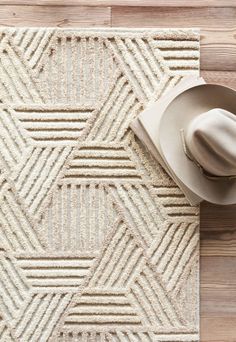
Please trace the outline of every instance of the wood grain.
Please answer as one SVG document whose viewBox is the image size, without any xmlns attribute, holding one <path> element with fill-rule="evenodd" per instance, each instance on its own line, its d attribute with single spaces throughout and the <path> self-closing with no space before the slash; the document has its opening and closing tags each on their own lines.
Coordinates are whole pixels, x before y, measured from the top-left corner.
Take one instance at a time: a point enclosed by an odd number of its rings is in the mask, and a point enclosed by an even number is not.
<svg viewBox="0 0 236 342">
<path fill-rule="evenodd" d="M 236 266 L 236 257 L 230 257 L 214 256 L 206 257 L 201 256 L 201 310 L 200 314 L 201 320 L 201 342 L 236 342 Z M 223 211 L 221 207 L 221 217 L 223 213 Z"/>
<path fill-rule="evenodd" d="M 192 0 L 191 3 L 186 0 L 98 0 L 94 1 L 88 0 L 38 0 L 1 0 L 1 5 L 37 5 L 41 6 L 48 5 L 59 6 L 63 5 L 70 6 L 123 6 L 154 6 L 158 7 L 162 6 L 167 7 L 211 7 L 236 7 L 236 3 L 235 0 Z"/>
<path fill-rule="evenodd" d="M 162 7 L 158 8 L 126 7 L 114 7 L 112 10 L 112 26 L 143 27 L 197 27 L 201 28 L 201 69 L 208 70 L 236 70 L 236 8 L 166 8 Z"/>
<path fill-rule="evenodd" d="M 0 26 L 16 26 L 59 27 L 85 27 L 98 26 L 111 26 L 111 9 L 108 7 L 100 7 L 60 6 L 55 7 L 53 6 L 0 6 Z"/>
<path fill-rule="evenodd" d="M 201 231 L 211 231 L 216 229 L 221 230 L 223 229 L 228 230 L 235 230 L 236 228 L 236 205 L 223 206 L 217 205 L 212 204 L 207 202 L 203 202 L 201 205 Z"/>
<path fill-rule="evenodd" d="M 223 289 L 215 289 L 211 287 L 207 288 L 201 288 L 201 318 L 218 318 L 216 317 L 227 318 L 236 317 L 236 289 L 227 288 L 227 290 Z"/>
<path fill-rule="evenodd" d="M 176 7 L 167 8 L 163 7 L 158 8 L 146 7 L 114 7 L 112 10 L 112 26 L 141 27 L 199 27 L 205 29 L 233 28 L 232 27 L 236 28 L 236 24 L 235 20 L 236 16 L 236 8 L 198 8 L 190 7 L 186 8 Z M 224 41 L 223 36 L 222 39 Z"/>
<path fill-rule="evenodd" d="M 201 320 L 201 336 L 200 341 L 203 342 L 236 342 L 236 332 L 235 334 L 236 328 L 235 330 L 236 324 L 236 317 L 232 317 L 226 318 L 222 317 L 218 317 L 210 318 L 206 317 L 202 319 Z"/>
<path fill-rule="evenodd" d="M 201 256 L 232 256 L 236 257 L 236 229 L 233 231 L 222 229 L 223 230 L 216 229 L 213 231 L 201 232 Z M 236 264 L 236 259 L 235 262 Z"/>
<path fill-rule="evenodd" d="M 201 206 L 201 225 L 201 256 L 236 256 L 236 206 L 219 206 L 208 203 L 203 203 Z M 235 262 L 236 265 L 236 259 Z"/>
<path fill-rule="evenodd" d="M 236 266 L 235 262 L 236 258 L 235 257 L 215 256 L 203 256 L 201 259 L 201 289 L 208 288 L 206 289 L 213 288 L 222 291 L 223 289 L 228 290 L 236 290 Z M 235 306 L 236 304 L 236 296 L 234 299 Z"/>
</svg>

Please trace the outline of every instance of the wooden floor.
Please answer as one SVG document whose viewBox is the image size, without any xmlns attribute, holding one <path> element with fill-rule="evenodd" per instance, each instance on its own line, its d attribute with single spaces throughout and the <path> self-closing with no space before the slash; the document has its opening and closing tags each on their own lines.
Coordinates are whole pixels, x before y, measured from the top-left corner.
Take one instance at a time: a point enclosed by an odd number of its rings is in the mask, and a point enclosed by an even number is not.
<svg viewBox="0 0 236 342">
<path fill-rule="evenodd" d="M 0 25 L 15 26 L 52 26 L 65 27 L 76 26 L 80 27 L 97 26 L 154 27 L 201 27 L 201 73 L 208 81 L 220 83 L 236 88 L 236 0 L 99 0 L 95 1 L 86 0 L 0 0 Z M 203 203 L 201 209 L 201 342 L 231 342 L 236 341 L 236 206 L 221 207 Z"/>
</svg>

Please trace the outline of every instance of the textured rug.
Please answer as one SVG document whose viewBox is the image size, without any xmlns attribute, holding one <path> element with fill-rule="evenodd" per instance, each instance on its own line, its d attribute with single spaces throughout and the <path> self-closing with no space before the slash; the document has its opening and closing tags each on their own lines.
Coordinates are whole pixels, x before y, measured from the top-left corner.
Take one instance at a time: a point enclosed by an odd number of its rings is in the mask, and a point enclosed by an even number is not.
<svg viewBox="0 0 236 342">
<path fill-rule="evenodd" d="M 191 207 L 179 189 L 145 149 L 129 128 L 130 123 L 149 103 L 168 91 L 184 76 L 191 73 L 198 74 L 199 62 L 199 34 L 195 30 L 107 29 L 11 29 L 0 30 L 0 255 L 0 340 L 27 342 L 63 341 L 168 342 L 198 341 L 198 242 L 198 208 Z"/>
</svg>

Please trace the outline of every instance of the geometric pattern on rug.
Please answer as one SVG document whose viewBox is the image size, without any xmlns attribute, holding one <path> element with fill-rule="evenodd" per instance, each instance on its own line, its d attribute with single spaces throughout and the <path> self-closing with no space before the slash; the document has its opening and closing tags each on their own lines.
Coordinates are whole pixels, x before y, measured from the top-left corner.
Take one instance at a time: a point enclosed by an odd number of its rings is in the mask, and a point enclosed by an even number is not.
<svg viewBox="0 0 236 342">
<path fill-rule="evenodd" d="M 66 341 L 142 342 L 163 341 L 179 342 L 199 340 L 199 253 L 198 208 L 190 206 L 183 193 L 154 159 L 129 128 L 130 123 L 144 108 L 167 92 L 186 75 L 193 74 L 198 75 L 199 63 L 199 32 L 191 29 L 79 29 L 30 28 L 1 28 L 0 36 L 0 243 L 0 340 L 25 342 Z"/>
</svg>

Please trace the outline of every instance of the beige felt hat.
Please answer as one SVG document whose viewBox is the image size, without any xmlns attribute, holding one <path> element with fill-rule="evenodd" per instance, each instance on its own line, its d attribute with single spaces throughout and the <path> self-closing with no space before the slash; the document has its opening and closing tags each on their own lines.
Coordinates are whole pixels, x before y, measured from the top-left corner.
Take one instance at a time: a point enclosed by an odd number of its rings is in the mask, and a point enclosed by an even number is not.
<svg viewBox="0 0 236 342">
<path fill-rule="evenodd" d="M 218 204 L 232 204 L 236 203 L 236 92 L 232 89 L 223 86 L 210 84 L 202 84 L 191 88 L 183 92 L 174 99 L 168 106 L 162 115 L 159 125 L 159 146 L 161 154 L 168 166 L 176 176 L 182 182 L 192 191 L 203 199 Z"/>
</svg>

